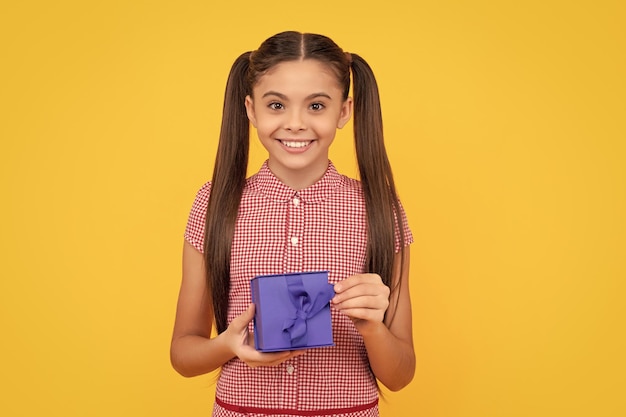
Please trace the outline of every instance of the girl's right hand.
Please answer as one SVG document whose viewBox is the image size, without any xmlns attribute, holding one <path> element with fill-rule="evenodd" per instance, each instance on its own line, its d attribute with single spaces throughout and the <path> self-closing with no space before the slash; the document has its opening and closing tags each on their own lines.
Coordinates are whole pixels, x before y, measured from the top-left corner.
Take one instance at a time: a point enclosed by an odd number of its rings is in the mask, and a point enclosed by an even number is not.
<svg viewBox="0 0 626 417">
<path fill-rule="evenodd" d="M 287 360 L 300 355 L 306 352 L 302 350 L 265 353 L 257 351 L 254 347 L 253 336 L 249 331 L 249 323 L 253 320 L 255 309 L 254 304 L 250 304 L 246 311 L 232 321 L 224 333 L 228 345 L 234 354 L 241 360 L 251 367 L 266 366 L 275 366 Z"/>
</svg>

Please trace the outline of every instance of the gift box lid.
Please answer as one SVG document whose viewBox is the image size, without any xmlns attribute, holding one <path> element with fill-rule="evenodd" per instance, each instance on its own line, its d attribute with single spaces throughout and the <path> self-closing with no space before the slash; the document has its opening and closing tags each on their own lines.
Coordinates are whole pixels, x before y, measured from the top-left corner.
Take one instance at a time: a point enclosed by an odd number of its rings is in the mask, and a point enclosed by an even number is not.
<svg viewBox="0 0 626 417">
<path fill-rule="evenodd" d="M 333 286 L 328 283 L 328 271 L 307 272 L 257 276 L 250 281 L 252 301 L 255 305 L 254 330 L 255 349 L 263 352 L 302 349 L 333 345 L 332 327 L 330 309 L 330 300 L 334 295 Z"/>
</svg>

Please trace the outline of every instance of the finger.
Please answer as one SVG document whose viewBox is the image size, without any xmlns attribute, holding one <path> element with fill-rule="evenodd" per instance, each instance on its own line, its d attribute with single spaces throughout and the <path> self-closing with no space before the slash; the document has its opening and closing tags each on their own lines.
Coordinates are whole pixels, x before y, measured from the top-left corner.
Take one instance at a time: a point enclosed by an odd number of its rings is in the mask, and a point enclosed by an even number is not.
<svg viewBox="0 0 626 417">
<path fill-rule="evenodd" d="M 245 311 L 239 317 L 247 324 L 251 322 L 254 317 L 255 311 L 255 305 L 251 303 Z"/>
<path fill-rule="evenodd" d="M 379 284 L 363 284 L 355 286 L 345 290 L 342 292 L 337 294 L 333 297 L 332 301 L 335 306 L 345 301 L 362 297 L 379 297 L 388 300 L 390 291 L 388 287 L 381 283 Z"/>
<path fill-rule="evenodd" d="M 233 320 L 230 325 L 236 330 L 240 331 L 247 327 L 249 323 L 253 320 L 254 316 L 255 308 L 254 304 L 250 304 L 246 310 L 240 315 Z"/>
<path fill-rule="evenodd" d="M 341 298 L 347 298 L 354 297 L 362 295 L 374 295 L 372 296 L 381 295 L 387 295 L 389 292 L 389 288 L 381 283 L 363 283 L 343 290 L 341 293 L 337 294 Z"/>
<path fill-rule="evenodd" d="M 367 284 L 373 284 L 382 283 L 382 280 L 379 275 L 375 274 L 358 274 L 349 277 L 334 285 L 334 289 L 336 293 L 340 293 L 345 291 L 356 286 Z"/>
<path fill-rule="evenodd" d="M 252 348 L 247 349 L 242 349 L 240 359 L 252 367 L 265 366 L 275 366 L 288 360 L 294 357 L 299 356 L 305 352 L 301 351 L 292 351 L 270 352 L 261 352 L 257 351 Z"/>
<path fill-rule="evenodd" d="M 363 308 L 351 308 L 349 309 L 342 310 L 343 313 L 355 322 L 359 321 L 376 322 L 382 322 L 384 315 L 384 311 L 382 310 Z"/>
<path fill-rule="evenodd" d="M 361 296 L 349 298 L 338 302 L 333 306 L 337 309 L 342 311 L 350 309 L 366 309 L 386 311 L 389 305 L 389 300 L 385 297 L 377 295 L 378 296 Z"/>
</svg>

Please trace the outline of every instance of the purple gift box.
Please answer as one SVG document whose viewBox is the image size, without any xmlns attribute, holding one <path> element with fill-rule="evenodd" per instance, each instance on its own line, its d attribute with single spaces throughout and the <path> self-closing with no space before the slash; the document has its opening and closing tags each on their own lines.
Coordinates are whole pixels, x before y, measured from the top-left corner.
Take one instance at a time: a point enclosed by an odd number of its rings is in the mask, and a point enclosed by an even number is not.
<svg viewBox="0 0 626 417">
<path fill-rule="evenodd" d="M 255 349 L 265 352 L 291 350 L 327 346 L 333 346 L 333 341 L 330 308 L 330 301 L 334 295 L 333 286 L 328 283 L 328 271 L 322 271 L 258 276 L 250 280 L 252 301 L 255 305 L 254 328 Z"/>
</svg>

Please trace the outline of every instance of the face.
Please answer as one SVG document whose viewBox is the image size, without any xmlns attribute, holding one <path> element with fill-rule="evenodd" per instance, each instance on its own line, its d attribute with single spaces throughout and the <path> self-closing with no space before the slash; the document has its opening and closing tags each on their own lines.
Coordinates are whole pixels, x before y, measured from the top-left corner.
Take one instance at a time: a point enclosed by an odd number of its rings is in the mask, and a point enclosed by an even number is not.
<svg viewBox="0 0 626 417">
<path fill-rule="evenodd" d="M 260 141 L 269 153 L 268 163 L 270 170 L 282 181 L 296 190 L 309 186 L 319 179 L 327 169 L 329 148 L 333 141 L 338 128 L 342 128 L 348 121 L 351 115 L 352 99 L 343 100 L 341 88 L 336 77 L 328 66 L 316 60 L 282 62 L 274 67 L 261 77 L 253 88 L 253 95 L 246 98 L 246 107 L 249 119 L 257 131 Z"/>
</svg>

